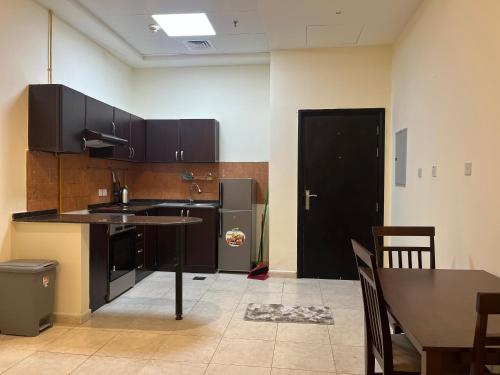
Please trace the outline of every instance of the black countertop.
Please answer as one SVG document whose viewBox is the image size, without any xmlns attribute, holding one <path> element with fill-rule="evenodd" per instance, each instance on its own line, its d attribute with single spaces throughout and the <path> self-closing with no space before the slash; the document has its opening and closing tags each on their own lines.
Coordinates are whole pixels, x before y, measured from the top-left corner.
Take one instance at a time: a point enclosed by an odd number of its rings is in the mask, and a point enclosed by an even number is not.
<svg viewBox="0 0 500 375">
<path fill-rule="evenodd" d="M 128 205 L 118 204 L 101 204 L 89 206 L 89 213 L 127 213 L 134 214 L 143 212 L 152 209 L 164 207 L 181 208 L 189 209 L 192 208 L 205 208 L 214 209 L 218 208 L 219 204 L 217 201 L 196 201 L 192 203 L 188 201 L 157 200 L 156 200 L 133 200 Z"/>
<path fill-rule="evenodd" d="M 151 209 L 162 207 L 197 208 L 205 208 L 216 209 L 218 206 L 218 202 L 212 201 L 196 201 L 192 203 L 185 201 L 157 200 L 134 200 L 128 205 L 120 205 L 111 203 L 89 206 L 89 210 L 76 211 L 72 213 L 59 213 L 56 209 L 50 210 L 16 213 L 12 215 L 13 221 L 18 222 L 55 223 L 65 223 L 88 224 L 121 225 L 125 224 L 138 225 L 166 226 L 171 225 L 189 225 L 201 223 L 202 219 L 194 217 L 178 216 L 148 216 L 136 215 Z"/>
<path fill-rule="evenodd" d="M 151 226 L 188 225 L 197 224 L 202 222 L 201 218 L 192 217 L 162 216 L 133 216 L 127 215 L 105 214 L 55 214 L 48 214 L 28 216 L 13 218 L 14 223 L 15 222 L 48 223 L 63 223 L 86 224 L 122 225 L 126 224 L 131 225 L 153 225 Z"/>
</svg>

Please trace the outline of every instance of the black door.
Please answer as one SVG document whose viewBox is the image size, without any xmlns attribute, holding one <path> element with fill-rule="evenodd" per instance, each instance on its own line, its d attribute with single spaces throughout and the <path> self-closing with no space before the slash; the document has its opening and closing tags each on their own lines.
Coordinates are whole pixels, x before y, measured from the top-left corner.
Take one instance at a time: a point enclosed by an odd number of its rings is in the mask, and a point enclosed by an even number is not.
<svg viewBox="0 0 500 375">
<path fill-rule="evenodd" d="M 383 223 L 384 136 L 384 109 L 352 109 L 347 110 L 309 110 L 299 111 L 299 155 L 298 208 L 298 277 L 342 279 L 358 279 L 355 261 L 350 240 L 355 239 L 368 248 L 374 247 L 370 227 Z"/>
</svg>

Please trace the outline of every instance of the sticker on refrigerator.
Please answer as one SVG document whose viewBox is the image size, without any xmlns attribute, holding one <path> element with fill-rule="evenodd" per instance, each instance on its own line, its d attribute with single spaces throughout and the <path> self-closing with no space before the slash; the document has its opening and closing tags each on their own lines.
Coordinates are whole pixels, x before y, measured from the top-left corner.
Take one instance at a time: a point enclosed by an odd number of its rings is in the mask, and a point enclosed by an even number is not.
<svg viewBox="0 0 500 375">
<path fill-rule="evenodd" d="M 42 281 L 42 283 L 44 287 L 48 287 L 49 285 L 49 276 L 43 276 Z"/>
<path fill-rule="evenodd" d="M 234 228 L 228 231 L 227 231 L 225 236 L 226 242 L 230 247 L 238 247 L 244 244 L 246 237 L 244 233 L 245 232 L 240 231 L 239 228 Z"/>
</svg>

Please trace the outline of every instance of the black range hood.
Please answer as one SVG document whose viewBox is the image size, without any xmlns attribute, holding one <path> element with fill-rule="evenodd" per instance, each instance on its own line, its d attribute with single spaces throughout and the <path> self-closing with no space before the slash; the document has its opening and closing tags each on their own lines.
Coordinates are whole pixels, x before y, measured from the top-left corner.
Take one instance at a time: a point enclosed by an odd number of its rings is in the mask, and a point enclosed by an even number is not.
<svg viewBox="0 0 500 375">
<path fill-rule="evenodd" d="M 126 139 L 117 137 L 113 135 L 103 133 L 87 129 L 86 129 L 84 133 L 84 142 L 86 148 L 103 148 L 117 146 L 125 146 L 129 144 L 129 141 Z"/>
</svg>

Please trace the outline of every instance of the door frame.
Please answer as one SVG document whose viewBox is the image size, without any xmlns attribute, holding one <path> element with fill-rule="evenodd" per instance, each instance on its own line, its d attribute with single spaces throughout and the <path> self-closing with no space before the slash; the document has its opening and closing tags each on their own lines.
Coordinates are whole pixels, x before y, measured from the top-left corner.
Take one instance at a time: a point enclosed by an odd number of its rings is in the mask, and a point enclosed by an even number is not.
<svg viewBox="0 0 500 375">
<path fill-rule="evenodd" d="M 385 108 L 357 108 L 355 109 L 312 109 L 298 111 L 298 159 L 297 222 L 297 277 L 302 279 L 303 275 L 304 240 L 303 221 L 303 217 L 305 213 L 305 203 L 303 198 L 304 186 L 303 180 L 304 166 L 304 154 L 303 145 L 305 126 L 304 117 L 312 115 L 356 114 L 375 114 L 379 116 L 378 147 L 379 158 L 378 159 L 378 204 L 379 202 L 377 221 L 377 225 L 383 225 L 384 221 L 384 207 L 385 147 Z"/>
</svg>

